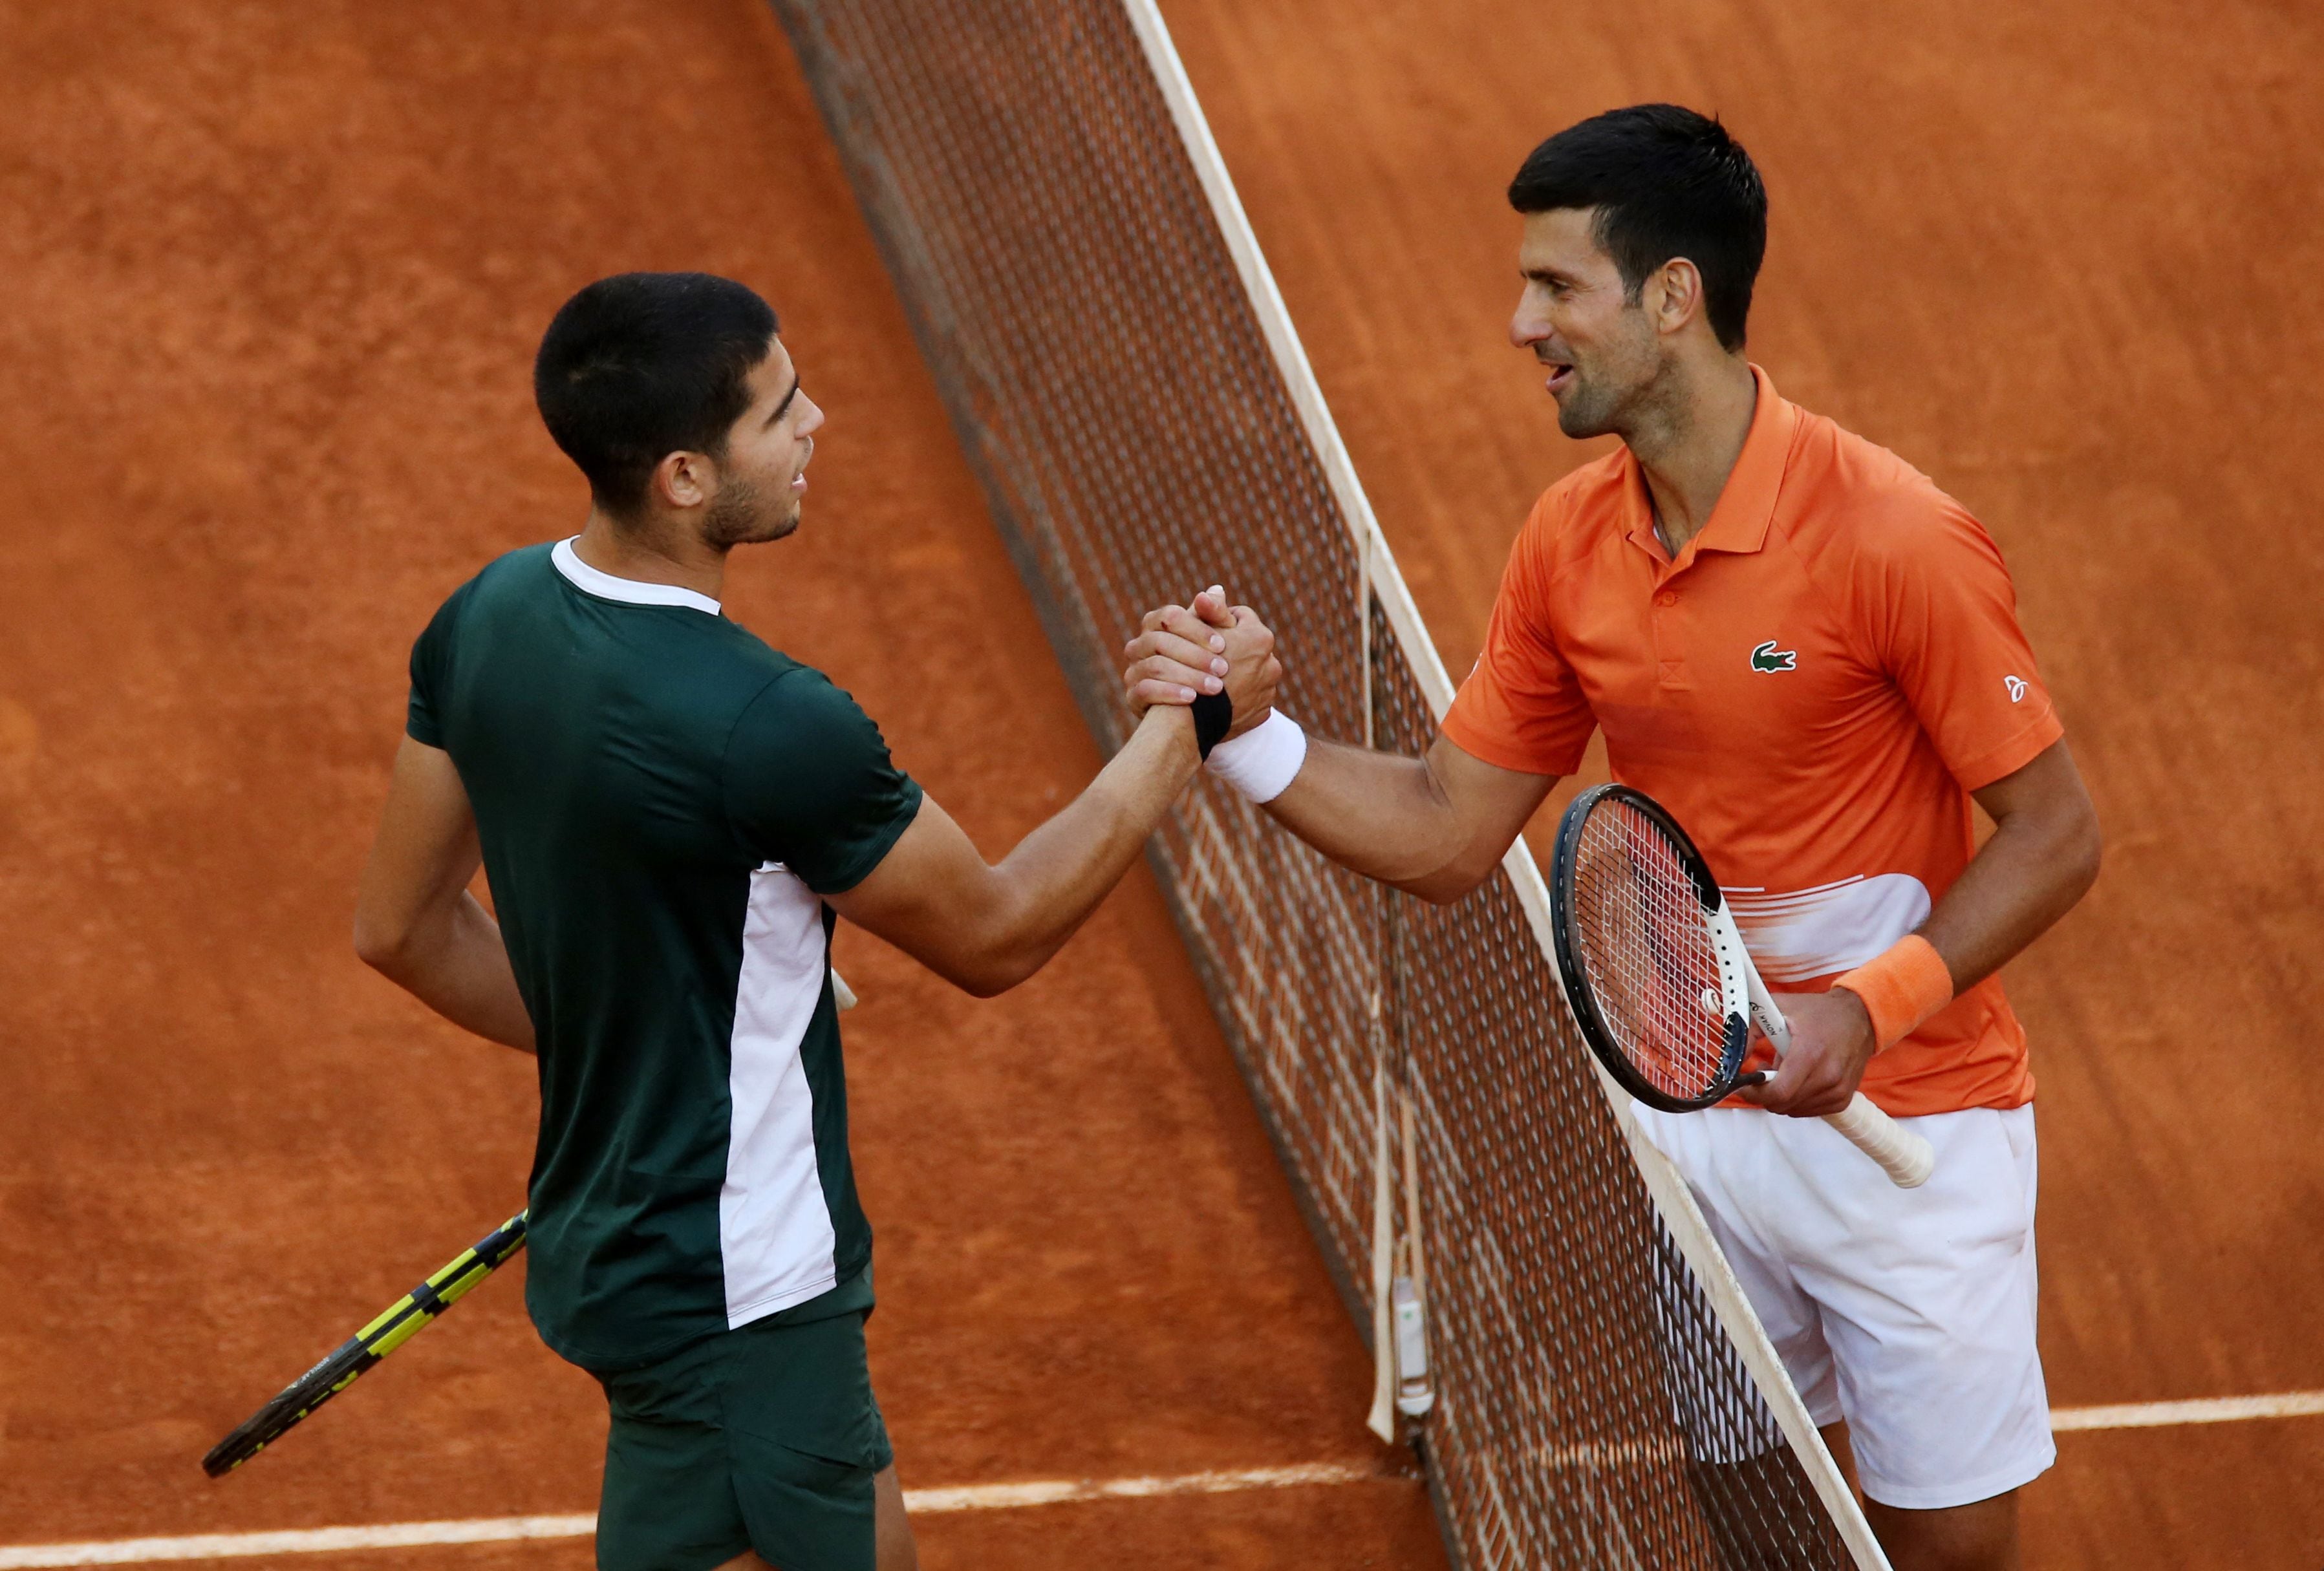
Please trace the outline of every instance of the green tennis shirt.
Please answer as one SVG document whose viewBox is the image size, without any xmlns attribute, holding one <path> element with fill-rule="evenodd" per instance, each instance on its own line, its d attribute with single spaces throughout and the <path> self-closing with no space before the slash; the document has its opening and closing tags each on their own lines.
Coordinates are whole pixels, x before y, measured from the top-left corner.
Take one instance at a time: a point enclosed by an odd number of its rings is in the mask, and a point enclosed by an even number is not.
<svg viewBox="0 0 2324 1571">
<path fill-rule="evenodd" d="M 645 1364 L 700 1337 L 780 1313 L 801 1318 L 868 1305 L 872 1232 L 858 1199 L 848 1149 L 844 1072 L 827 954 L 833 914 L 820 896 L 853 887 L 878 864 L 918 810 L 920 789 L 894 767 L 877 727 L 846 693 L 724 618 L 717 602 L 687 590 L 612 577 L 581 562 L 569 541 L 503 556 L 450 596 L 412 650 L 409 735 L 450 754 L 473 805 L 503 937 L 537 1034 L 542 1116 L 531 1178 L 527 1304 L 548 1345 L 575 1364 L 606 1372 Z"/>
</svg>

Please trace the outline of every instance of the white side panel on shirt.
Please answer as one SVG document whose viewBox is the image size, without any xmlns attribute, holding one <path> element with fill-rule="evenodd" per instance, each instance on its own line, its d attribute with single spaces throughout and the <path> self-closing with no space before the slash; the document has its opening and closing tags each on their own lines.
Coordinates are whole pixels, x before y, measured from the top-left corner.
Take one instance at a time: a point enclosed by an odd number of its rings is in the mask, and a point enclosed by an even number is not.
<svg viewBox="0 0 2324 1571">
<path fill-rule="evenodd" d="M 801 1061 L 801 1045 L 822 990 L 828 960 L 819 898 L 781 864 L 770 862 L 752 873 L 735 1007 L 730 1073 L 732 1113 L 726 1176 L 720 1195 L 720 1232 L 728 1324 L 732 1328 L 816 1296 L 835 1284 L 835 1236 L 820 1179 L 815 1144 L 813 1099 Z"/>
<path fill-rule="evenodd" d="M 1722 892 L 1755 963 L 1767 984 L 1780 986 L 1849 970 L 1874 958 L 1924 922 L 1933 905 L 1928 888 L 1910 875 L 1889 873 L 1867 877 L 1863 876 L 1794 892 L 1770 893 L 1761 889 L 1727 889 Z"/>
</svg>

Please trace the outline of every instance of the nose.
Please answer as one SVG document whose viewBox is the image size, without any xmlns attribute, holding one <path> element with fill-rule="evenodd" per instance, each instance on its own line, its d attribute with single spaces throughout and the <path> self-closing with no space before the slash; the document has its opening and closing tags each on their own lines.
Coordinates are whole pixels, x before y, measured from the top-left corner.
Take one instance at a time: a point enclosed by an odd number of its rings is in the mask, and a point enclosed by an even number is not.
<svg viewBox="0 0 2324 1571">
<path fill-rule="evenodd" d="M 819 405 L 802 391 L 798 396 L 800 402 L 805 405 L 794 430 L 800 436 L 811 436 L 825 424 L 825 417 Z"/>
<path fill-rule="evenodd" d="M 1508 324 L 1508 336 L 1513 348 L 1526 349 L 1548 337 L 1552 330 L 1546 315 L 1536 303 L 1534 291 L 1529 286 L 1521 295 Z"/>
</svg>

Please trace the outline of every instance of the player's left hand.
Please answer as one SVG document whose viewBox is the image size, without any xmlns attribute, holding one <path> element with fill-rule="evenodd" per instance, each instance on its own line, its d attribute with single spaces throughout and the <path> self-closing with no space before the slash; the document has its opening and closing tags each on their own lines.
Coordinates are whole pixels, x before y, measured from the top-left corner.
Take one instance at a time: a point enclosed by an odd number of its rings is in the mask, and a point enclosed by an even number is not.
<svg viewBox="0 0 2324 1571">
<path fill-rule="evenodd" d="M 1791 1025 L 1792 1043 L 1778 1067 L 1763 1084 L 1739 1089 L 1736 1095 L 1771 1111 L 1794 1116 L 1819 1116 L 1844 1110 L 1858 1089 L 1865 1068 L 1877 1048 L 1872 1024 L 1861 1000 L 1847 989 L 1836 988 L 1822 994 L 1781 994 L 1775 999 Z"/>
<path fill-rule="evenodd" d="M 1266 631 L 1247 607 L 1230 607 L 1223 589 L 1213 585 L 1193 597 L 1189 606 L 1168 605 L 1148 612 L 1141 620 L 1140 633 L 1123 647 L 1125 697 L 1133 716 L 1141 716 L 1151 704 L 1191 704 L 1197 693 L 1214 694 L 1224 690 L 1234 650 L 1229 644 L 1248 641 L 1235 637 L 1240 623 L 1247 620 L 1252 631 Z M 1266 712 L 1262 704 L 1257 715 L 1245 716 L 1243 703 L 1237 703 L 1237 719 L 1253 723 Z"/>
</svg>

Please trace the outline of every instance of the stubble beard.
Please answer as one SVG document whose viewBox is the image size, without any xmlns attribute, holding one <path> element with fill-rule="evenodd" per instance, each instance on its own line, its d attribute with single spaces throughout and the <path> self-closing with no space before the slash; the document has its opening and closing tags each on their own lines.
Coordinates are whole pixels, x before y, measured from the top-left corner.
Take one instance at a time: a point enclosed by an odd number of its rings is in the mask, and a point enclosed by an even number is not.
<svg viewBox="0 0 2324 1571">
<path fill-rule="evenodd" d="M 1637 334 L 1609 345 L 1600 365 L 1588 372 L 1576 363 L 1572 382 L 1558 407 L 1558 421 L 1562 434 L 1575 440 L 1614 435 L 1628 436 L 1640 406 L 1653 398 L 1663 370 L 1650 329 L 1646 326 L 1642 312 L 1631 306 Z"/>
<path fill-rule="evenodd" d="M 1612 390 L 1586 377 L 1577 364 L 1572 384 L 1558 405 L 1557 418 L 1561 432 L 1570 439 L 1583 440 L 1604 435 L 1615 428 L 1613 421 L 1620 400 Z"/>
<path fill-rule="evenodd" d="M 754 482 L 736 476 L 725 482 L 705 510 L 703 528 L 705 542 L 722 552 L 740 544 L 762 543 L 781 539 L 796 530 L 801 521 L 798 500 L 787 496 L 780 507 L 769 507 L 763 490 Z"/>
</svg>

